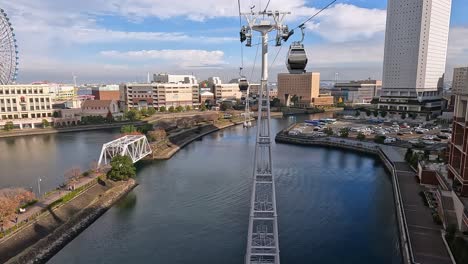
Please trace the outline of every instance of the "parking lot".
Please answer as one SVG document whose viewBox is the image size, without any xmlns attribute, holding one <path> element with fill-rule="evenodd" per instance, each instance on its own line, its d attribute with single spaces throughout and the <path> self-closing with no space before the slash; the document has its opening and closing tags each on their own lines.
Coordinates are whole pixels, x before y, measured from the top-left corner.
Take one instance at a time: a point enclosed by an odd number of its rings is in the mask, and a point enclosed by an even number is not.
<svg viewBox="0 0 468 264">
<path fill-rule="evenodd" d="M 407 147 L 413 147 L 431 149 L 435 149 L 441 146 L 445 146 L 450 139 L 452 130 L 448 127 L 442 127 L 431 124 L 408 124 L 404 122 L 385 122 L 377 123 L 360 119 L 346 118 L 339 119 L 309 120 L 304 123 L 299 123 L 290 129 L 288 133 L 313 137 L 321 137 L 331 133 L 330 128 L 334 136 L 340 136 L 342 129 L 348 129 L 348 137 L 355 138 L 360 134 L 364 135 L 366 140 L 373 140 L 377 137 L 381 137 L 385 144 Z"/>
</svg>

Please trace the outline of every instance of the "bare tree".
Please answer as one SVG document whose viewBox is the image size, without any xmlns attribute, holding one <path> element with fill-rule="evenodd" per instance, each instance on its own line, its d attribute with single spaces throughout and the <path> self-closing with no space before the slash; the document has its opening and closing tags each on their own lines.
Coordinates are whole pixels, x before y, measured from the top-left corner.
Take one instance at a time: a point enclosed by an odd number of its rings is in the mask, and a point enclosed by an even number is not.
<svg viewBox="0 0 468 264">
<path fill-rule="evenodd" d="M 67 185 L 68 185 L 74 189 L 76 183 L 81 175 L 81 169 L 78 167 L 72 167 L 72 168 L 65 172 L 65 180 Z"/>
<path fill-rule="evenodd" d="M 8 188 L 0 190 L 0 220 L 3 220 L 15 214 L 16 209 L 28 202 L 32 201 L 35 197 L 33 193 L 23 188 Z"/>
<path fill-rule="evenodd" d="M 91 173 L 92 172 L 98 172 L 99 170 L 99 166 L 97 161 L 95 160 L 93 160 L 90 164 Z"/>
</svg>

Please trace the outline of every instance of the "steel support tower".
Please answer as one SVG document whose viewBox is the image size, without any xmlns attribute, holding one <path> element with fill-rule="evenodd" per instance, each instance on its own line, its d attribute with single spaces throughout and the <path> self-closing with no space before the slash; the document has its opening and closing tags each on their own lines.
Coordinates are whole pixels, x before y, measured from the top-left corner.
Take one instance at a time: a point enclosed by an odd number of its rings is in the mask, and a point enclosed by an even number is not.
<svg viewBox="0 0 468 264">
<path fill-rule="evenodd" d="M 277 45 L 281 45 L 281 39 L 288 34 L 288 29 L 281 24 L 285 15 L 290 13 L 265 11 L 257 13 L 252 12 L 243 14 L 246 18 L 248 25 L 241 28 L 241 40 L 243 33 L 247 42 L 247 46 L 251 46 L 252 31 L 257 31 L 261 33 L 262 37 L 262 68 L 261 85 L 259 93 L 257 129 L 255 149 L 253 179 L 253 186 L 251 199 L 245 264 L 258 263 L 280 263 L 277 215 L 274 177 L 272 168 L 271 145 L 270 114 L 269 91 L 268 84 L 268 33 L 273 30 L 277 31 L 276 41 Z"/>
</svg>

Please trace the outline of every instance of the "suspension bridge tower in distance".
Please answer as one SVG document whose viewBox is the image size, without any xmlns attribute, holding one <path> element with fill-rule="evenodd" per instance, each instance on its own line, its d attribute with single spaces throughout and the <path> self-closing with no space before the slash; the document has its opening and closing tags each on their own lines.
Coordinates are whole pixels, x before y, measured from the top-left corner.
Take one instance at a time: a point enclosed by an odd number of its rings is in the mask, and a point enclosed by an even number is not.
<svg viewBox="0 0 468 264">
<path fill-rule="evenodd" d="M 246 255 L 245 264 L 258 263 L 280 263 L 278 233 L 276 201 L 274 176 L 272 168 L 271 145 L 270 110 L 268 80 L 268 34 L 275 29 L 276 33 L 276 45 L 280 46 L 282 41 L 287 39 L 290 35 L 288 28 L 282 24 L 283 19 L 290 12 L 273 12 L 264 10 L 260 12 L 241 13 L 247 19 L 247 25 L 241 27 L 241 42 L 246 41 L 246 46 L 252 46 L 252 37 L 253 31 L 261 32 L 262 40 L 262 68 L 261 85 L 259 93 L 258 113 L 253 175 L 253 185 L 250 209 Z"/>
</svg>

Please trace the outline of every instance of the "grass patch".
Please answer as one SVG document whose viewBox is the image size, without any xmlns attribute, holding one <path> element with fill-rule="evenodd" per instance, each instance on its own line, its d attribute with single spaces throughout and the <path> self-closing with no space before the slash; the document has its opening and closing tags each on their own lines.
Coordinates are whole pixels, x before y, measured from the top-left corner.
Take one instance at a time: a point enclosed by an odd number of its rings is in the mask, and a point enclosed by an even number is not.
<svg viewBox="0 0 468 264">
<path fill-rule="evenodd" d="M 48 209 L 51 209 L 61 204 L 67 203 L 68 202 L 78 195 L 81 191 L 85 190 L 88 186 L 88 184 L 86 185 L 84 185 L 68 193 L 62 197 L 56 200 L 47 206 Z"/>
</svg>

